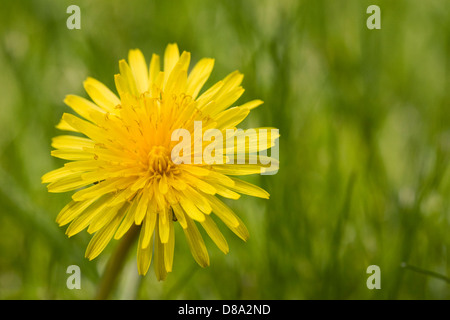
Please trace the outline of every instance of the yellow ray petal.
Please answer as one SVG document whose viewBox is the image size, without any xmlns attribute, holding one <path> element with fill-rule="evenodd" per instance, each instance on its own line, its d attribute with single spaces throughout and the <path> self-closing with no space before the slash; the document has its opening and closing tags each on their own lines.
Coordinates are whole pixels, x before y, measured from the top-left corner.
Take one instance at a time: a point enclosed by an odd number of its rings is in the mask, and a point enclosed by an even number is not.
<svg viewBox="0 0 450 320">
<path fill-rule="evenodd" d="M 150 201 L 148 189 L 144 189 L 142 192 L 142 196 L 140 197 L 139 202 L 136 208 L 135 217 L 135 224 L 139 225 L 143 222 L 142 221 L 147 213 L 147 209 Z"/>
<path fill-rule="evenodd" d="M 179 167 L 181 169 L 184 171 L 186 171 L 193 175 L 198 176 L 207 176 L 210 174 L 210 170 L 207 169 L 207 168 L 199 166 L 186 164 L 180 164 Z"/>
<path fill-rule="evenodd" d="M 92 121 L 91 114 L 94 113 L 99 113 L 104 115 L 105 111 L 97 106 L 97 105 L 86 99 L 75 95 L 67 95 L 64 100 L 64 103 L 68 105 L 70 107 L 81 116 L 86 119 Z"/>
<path fill-rule="evenodd" d="M 51 151 L 51 155 L 57 158 L 68 160 L 90 160 L 94 159 L 94 155 L 84 151 L 72 150 L 62 149 L 64 150 L 53 150 Z"/>
<path fill-rule="evenodd" d="M 91 98 L 99 107 L 108 112 L 114 113 L 116 105 L 120 105 L 120 101 L 118 97 L 108 88 L 104 84 L 93 78 L 88 77 L 84 82 L 84 88 Z"/>
<path fill-rule="evenodd" d="M 215 188 L 210 184 L 192 175 L 188 174 L 184 174 L 183 176 L 186 181 L 190 183 L 191 186 L 205 193 L 213 195 L 217 192 Z"/>
<path fill-rule="evenodd" d="M 83 148 L 88 147 L 94 147 L 95 143 L 95 142 L 90 139 L 89 139 L 82 137 L 67 135 L 60 135 L 62 136 L 57 136 L 52 138 L 52 142 L 51 146 L 56 149 L 68 149 L 83 150 Z"/>
<path fill-rule="evenodd" d="M 90 171 L 98 168 L 107 164 L 107 162 L 98 160 L 83 160 L 81 161 L 77 161 L 69 162 L 64 164 L 64 168 L 65 168 L 73 172 L 78 171 Z"/>
<path fill-rule="evenodd" d="M 47 186 L 49 192 L 56 193 L 70 191 L 75 190 L 80 188 L 91 184 L 96 181 L 96 179 L 86 180 L 82 178 L 82 172 L 78 172 L 73 175 L 72 175 L 61 178 L 51 183 Z"/>
<path fill-rule="evenodd" d="M 214 98 L 215 104 L 213 105 L 209 105 L 202 109 L 203 112 L 210 115 L 214 117 L 222 111 L 228 108 L 229 107 L 241 97 L 245 90 L 241 87 L 237 87 L 232 90 L 224 94 L 217 98 Z"/>
<path fill-rule="evenodd" d="M 201 267 L 205 267 L 209 265 L 209 256 L 203 239 L 195 223 L 192 219 L 188 218 L 186 220 L 187 224 L 187 228 L 183 229 L 189 246 L 192 254 L 195 260 Z"/>
<path fill-rule="evenodd" d="M 156 212 L 152 212 L 148 210 L 146 216 L 145 215 L 143 226 L 141 232 L 144 235 L 140 244 L 142 248 L 143 249 L 144 249 L 150 244 L 150 240 L 153 236 L 154 230 L 156 224 L 157 216 Z"/>
<path fill-rule="evenodd" d="M 161 179 L 159 181 L 159 190 L 162 194 L 166 194 L 168 191 L 168 185 L 167 176 L 164 174 L 162 174 Z"/>
<path fill-rule="evenodd" d="M 136 81 L 133 75 L 132 71 L 130 67 L 125 60 L 120 60 L 119 63 L 119 67 L 121 78 L 123 78 L 123 82 L 121 79 L 120 84 L 121 88 L 127 88 L 128 92 L 132 95 L 135 96 L 139 96 L 139 92 L 137 88 Z"/>
<path fill-rule="evenodd" d="M 250 101 L 241 105 L 241 107 L 246 108 L 250 110 L 251 110 L 259 106 L 264 103 L 262 100 L 256 99 L 251 101 Z"/>
<path fill-rule="evenodd" d="M 158 281 L 165 280 L 165 279 L 167 275 L 167 271 L 165 267 L 164 254 L 164 246 L 161 242 L 160 240 L 159 227 L 158 228 L 159 223 L 157 223 L 155 227 L 155 242 L 154 251 L 155 249 L 154 258 L 154 262 L 155 274 Z"/>
<path fill-rule="evenodd" d="M 123 211 L 114 217 L 107 225 L 97 232 L 95 234 L 90 241 L 86 250 L 85 257 L 91 260 L 98 256 L 102 252 L 109 242 L 113 236 L 123 216 Z"/>
<path fill-rule="evenodd" d="M 186 94 L 190 95 L 195 100 L 201 89 L 208 79 L 212 71 L 214 64 L 214 59 L 204 58 L 197 63 L 189 74 L 187 82 Z"/>
<path fill-rule="evenodd" d="M 87 230 L 91 234 L 96 232 L 104 227 L 110 222 L 118 215 L 122 216 L 123 217 L 125 215 L 127 206 L 126 205 L 125 207 L 123 203 L 121 203 L 117 205 L 112 207 L 104 207 L 101 213 L 101 214 L 95 216 L 91 222 Z M 120 222 L 119 220 L 118 225 Z"/>
<path fill-rule="evenodd" d="M 214 221 L 213 220 L 210 216 L 205 216 L 205 221 L 201 223 L 203 227 L 209 236 L 214 242 L 218 247 L 220 250 L 226 254 L 229 252 L 229 247 L 227 242 L 225 238 L 218 228 Z"/>
<path fill-rule="evenodd" d="M 172 270 L 174 254 L 175 238 L 173 222 L 169 220 L 168 225 L 169 223 L 169 234 L 167 243 L 164 244 L 164 255 L 165 267 L 167 272 L 171 272 Z"/>
<path fill-rule="evenodd" d="M 186 196 L 182 195 L 184 196 L 180 196 L 180 205 L 190 218 L 191 218 L 198 221 L 204 221 L 205 218 L 204 215 L 197 207 L 193 202 L 193 201 Z"/>
<path fill-rule="evenodd" d="M 177 44 L 169 44 L 166 48 L 164 56 L 164 70 L 165 76 L 164 83 L 165 85 L 171 72 L 174 67 L 178 61 L 179 59 L 179 50 Z"/>
<path fill-rule="evenodd" d="M 216 171 L 226 175 L 234 175 L 238 176 L 243 175 L 260 174 L 262 169 L 264 166 L 260 164 L 221 164 L 217 165 L 212 165 L 213 169 Z"/>
<path fill-rule="evenodd" d="M 148 244 L 143 249 L 143 245 L 144 237 L 146 236 L 142 230 L 141 230 L 138 244 L 137 249 L 137 263 L 138 271 L 139 275 L 145 275 L 147 272 L 151 263 L 153 251 L 153 233 L 148 240 Z"/>
<path fill-rule="evenodd" d="M 247 241 L 249 237 L 249 234 L 248 230 L 242 220 L 237 216 L 236 217 L 237 221 L 238 220 L 239 224 L 237 227 L 229 226 L 228 226 L 230 230 L 234 232 L 237 236 L 241 238 L 242 240 Z"/>
<path fill-rule="evenodd" d="M 101 129 L 97 126 L 87 121 L 81 119 L 71 114 L 65 113 L 64 112 L 62 119 L 67 122 L 70 126 L 74 128 L 79 132 L 83 133 L 84 134 L 93 140 L 97 142 L 103 142 L 106 138 L 105 133 L 101 131 Z"/>
<path fill-rule="evenodd" d="M 95 217 L 102 212 L 104 208 L 108 205 L 108 201 L 113 197 L 109 195 L 102 197 L 97 200 L 80 214 L 77 218 L 75 218 L 69 226 L 66 231 L 66 236 L 71 237 L 80 232 L 84 229 L 88 227 L 88 226 Z"/>
<path fill-rule="evenodd" d="M 173 204 L 172 206 L 173 212 L 176 218 L 179 222 L 182 227 L 183 228 L 187 228 L 187 225 L 185 216 L 184 211 L 180 205 L 178 204 Z"/>
<path fill-rule="evenodd" d="M 213 211 L 227 226 L 238 227 L 239 223 L 239 221 L 233 211 L 221 201 L 214 196 L 208 195 L 203 195 L 208 199 Z"/>
<path fill-rule="evenodd" d="M 53 170 L 43 175 L 41 178 L 42 183 L 49 183 L 54 182 L 61 179 L 72 177 L 81 177 L 81 172 L 79 172 L 83 170 L 71 170 L 65 167 L 62 167 L 55 170 Z"/>
<path fill-rule="evenodd" d="M 86 200 L 92 197 L 99 196 L 109 193 L 115 192 L 119 190 L 122 190 L 127 188 L 134 182 L 135 178 L 113 178 L 103 181 L 102 181 L 95 185 L 79 191 L 72 195 L 72 199 L 76 201 Z"/>
<path fill-rule="evenodd" d="M 170 231 L 169 219 L 168 208 L 163 208 L 165 209 L 158 213 L 159 219 L 158 218 L 159 223 L 159 227 L 160 237 L 161 243 L 165 244 L 169 241 Z"/>
<path fill-rule="evenodd" d="M 155 83 L 157 77 L 160 71 L 160 59 L 159 55 L 155 54 L 153 54 L 151 60 L 149 68 L 149 87 L 148 89 L 150 90 L 153 83 Z"/>
<path fill-rule="evenodd" d="M 55 127 L 60 130 L 65 131 L 79 132 L 78 130 L 74 128 L 65 121 L 66 120 L 61 119 L 60 121 Z"/>
<path fill-rule="evenodd" d="M 196 207 L 202 211 L 203 213 L 207 214 L 211 213 L 211 207 L 209 203 L 202 195 L 202 194 L 195 190 L 191 187 L 187 187 L 186 189 L 182 191 L 186 197 L 187 198 L 193 203 L 194 203 Z"/>
<path fill-rule="evenodd" d="M 125 216 L 116 232 L 114 236 L 114 239 L 118 240 L 119 239 L 131 228 L 134 223 L 135 219 L 135 216 L 136 208 L 139 203 L 139 196 L 136 196 L 128 207 L 126 211 Z"/>
<path fill-rule="evenodd" d="M 144 57 L 142 53 L 138 48 L 134 50 L 130 50 L 129 53 L 128 59 L 131 70 L 136 82 L 137 89 L 139 93 L 143 93 L 147 91 L 149 86 L 148 81 L 149 77 L 147 69 L 147 65 Z"/>
<path fill-rule="evenodd" d="M 79 202 L 73 201 L 70 202 L 61 210 L 56 219 L 56 222 L 60 225 L 58 226 L 62 226 L 70 222 L 78 216 L 97 199 L 93 198 L 88 200 Z"/>
<path fill-rule="evenodd" d="M 250 112 L 250 110 L 246 108 L 240 107 L 234 107 L 230 109 L 229 109 L 218 114 L 215 120 L 217 124 L 217 128 L 221 130 L 227 129 L 231 129 L 235 127 L 240 123 L 247 117 Z"/>
<path fill-rule="evenodd" d="M 184 51 L 170 73 L 170 74 L 165 85 L 165 92 L 169 94 L 178 94 L 186 92 L 187 75 L 187 71 L 190 61 L 190 53 L 185 51 Z"/>
<path fill-rule="evenodd" d="M 235 182 L 234 186 L 230 187 L 230 189 L 234 190 L 240 193 L 252 196 L 268 199 L 270 195 L 269 194 L 268 192 L 257 186 L 242 180 L 235 178 L 230 178 Z"/>
<path fill-rule="evenodd" d="M 236 200 L 240 198 L 240 194 L 237 193 L 228 189 L 228 187 L 225 187 L 220 184 L 212 183 L 216 190 L 216 193 L 221 196 L 226 198 Z"/>
</svg>

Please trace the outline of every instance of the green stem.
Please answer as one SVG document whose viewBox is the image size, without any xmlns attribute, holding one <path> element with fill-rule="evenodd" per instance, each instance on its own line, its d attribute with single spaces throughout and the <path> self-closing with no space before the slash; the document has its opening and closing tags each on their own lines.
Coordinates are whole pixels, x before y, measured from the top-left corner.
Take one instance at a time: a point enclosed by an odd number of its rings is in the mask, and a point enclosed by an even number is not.
<svg viewBox="0 0 450 320">
<path fill-rule="evenodd" d="M 450 283 L 450 278 L 446 276 L 433 271 L 431 271 L 414 266 L 410 265 L 406 263 L 402 263 L 401 266 L 402 268 L 407 269 L 426 275 L 439 279 L 446 281 L 448 283 Z"/>
<path fill-rule="evenodd" d="M 114 251 L 107 264 L 98 290 L 97 294 L 95 298 L 98 300 L 106 300 L 110 295 L 115 285 L 117 279 L 123 267 L 128 252 L 131 247 L 139 234 L 140 227 L 134 225 L 125 235 L 122 241 L 118 245 L 115 251 Z"/>
</svg>

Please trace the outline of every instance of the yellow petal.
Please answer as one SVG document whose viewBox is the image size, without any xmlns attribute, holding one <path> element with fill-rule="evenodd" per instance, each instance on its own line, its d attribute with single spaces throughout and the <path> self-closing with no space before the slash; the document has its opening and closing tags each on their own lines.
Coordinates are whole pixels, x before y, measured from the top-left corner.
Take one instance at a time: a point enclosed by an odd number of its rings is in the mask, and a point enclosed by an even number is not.
<svg viewBox="0 0 450 320">
<path fill-rule="evenodd" d="M 178 61 L 179 59 L 179 50 L 177 44 L 169 44 L 166 48 L 164 56 L 164 70 L 165 76 L 164 83 L 165 85 L 171 72 L 174 67 Z"/>
<path fill-rule="evenodd" d="M 168 210 L 166 207 L 163 211 L 159 212 L 159 220 L 158 218 L 160 237 L 161 243 L 165 244 L 169 241 L 170 225 L 168 225 L 172 222 L 169 223 Z"/>
<path fill-rule="evenodd" d="M 167 272 L 171 272 L 172 270 L 174 254 L 175 238 L 173 222 L 169 220 L 169 234 L 167 243 L 164 244 L 164 255 L 165 267 Z"/>
<path fill-rule="evenodd" d="M 210 103 L 216 95 L 220 91 L 224 84 L 224 82 L 223 81 L 219 81 L 212 86 L 206 91 L 200 95 L 197 100 L 197 107 L 201 110 Z"/>
<path fill-rule="evenodd" d="M 101 214 L 95 216 L 91 222 L 87 230 L 89 234 L 90 233 L 94 233 L 103 228 L 113 220 L 117 215 L 124 216 L 126 207 L 122 203 L 112 207 L 104 207 L 101 213 Z M 119 220 L 118 225 L 120 222 Z"/>
<path fill-rule="evenodd" d="M 155 229 L 155 244 L 154 248 L 155 252 L 154 257 L 154 262 L 155 274 L 158 281 L 165 280 L 167 273 L 165 266 L 164 257 L 164 246 L 161 242 L 160 240 L 159 229 L 158 224 L 156 224 Z"/>
<path fill-rule="evenodd" d="M 118 240 L 119 239 L 129 230 L 134 223 L 135 219 L 135 214 L 136 208 L 139 202 L 139 198 L 137 195 L 133 201 L 132 201 L 131 205 L 129 205 L 126 211 L 125 216 L 114 236 L 114 239 Z"/>
<path fill-rule="evenodd" d="M 202 211 L 203 213 L 207 214 L 211 213 L 211 207 L 208 201 L 198 192 L 191 187 L 187 187 L 186 190 L 182 191 L 188 199 L 194 203 L 196 207 Z"/>
<path fill-rule="evenodd" d="M 97 106 L 97 105 L 88 100 L 78 96 L 74 95 L 67 95 L 64 100 L 64 103 L 68 105 L 70 107 L 81 116 L 88 120 L 91 120 L 91 114 L 94 113 L 101 113 L 101 114 L 105 113 L 105 111 Z"/>
<path fill-rule="evenodd" d="M 181 169 L 188 172 L 193 175 L 198 176 L 206 176 L 210 174 L 210 170 L 209 170 L 206 168 L 200 166 L 184 164 L 180 164 L 179 167 Z"/>
<path fill-rule="evenodd" d="M 235 102 L 241 97 L 245 90 L 241 87 L 237 87 L 228 92 L 224 94 L 223 94 L 219 97 L 214 97 L 215 104 L 206 106 L 202 109 L 203 112 L 212 116 L 215 116 L 230 106 Z"/>
<path fill-rule="evenodd" d="M 239 225 L 239 221 L 237 217 L 232 210 L 221 201 L 214 196 L 208 195 L 204 195 L 209 201 L 210 204 L 214 213 L 228 226 L 236 227 Z"/>
<path fill-rule="evenodd" d="M 214 183 L 218 183 L 224 186 L 229 187 L 234 185 L 234 181 L 229 177 L 228 176 L 215 171 L 210 170 L 208 176 L 204 177 L 205 181 L 206 181 L 211 184 Z"/>
<path fill-rule="evenodd" d="M 197 97 L 201 89 L 208 79 L 212 71 L 214 64 L 214 59 L 204 58 L 197 63 L 189 74 L 187 82 L 186 94 L 190 95 L 194 99 Z"/>
<path fill-rule="evenodd" d="M 90 139 L 89 139 L 82 137 L 67 135 L 60 135 L 62 136 L 57 136 L 52 138 L 52 142 L 51 146 L 56 149 L 68 149 L 83 150 L 83 148 L 88 147 L 92 148 L 95 144 L 95 142 Z"/>
<path fill-rule="evenodd" d="M 165 92 L 169 94 L 176 94 L 185 93 L 186 89 L 187 77 L 187 71 L 190 61 L 190 53 L 185 51 L 184 51 L 178 61 L 173 68 L 169 76 L 165 85 Z"/>
<path fill-rule="evenodd" d="M 195 223 L 192 219 L 188 218 L 186 220 L 187 224 L 187 228 L 183 229 L 189 246 L 192 254 L 195 260 L 201 267 L 205 267 L 209 265 L 209 256 L 203 239 Z"/>
<path fill-rule="evenodd" d="M 268 192 L 257 186 L 242 180 L 235 178 L 230 178 L 235 182 L 234 186 L 230 187 L 230 189 L 234 190 L 240 193 L 252 196 L 268 199 L 270 195 L 269 194 Z"/>
<path fill-rule="evenodd" d="M 235 127 L 240 123 L 247 117 L 250 112 L 250 110 L 246 108 L 238 107 L 234 107 L 230 109 L 229 109 L 218 114 L 215 120 L 217 124 L 217 128 L 222 130 L 227 129 L 231 129 Z"/>
<path fill-rule="evenodd" d="M 108 112 L 114 113 L 116 105 L 120 105 L 120 101 L 116 95 L 102 83 L 95 79 L 89 77 L 84 82 L 84 88 L 91 98 L 99 107 Z"/>
<path fill-rule="evenodd" d="M 226 175 L 234 175 L 238 176 L 243 175 L 260 174 L 262 169 L 264 166 L 260 164 L 221 164 L 217 165 L 212 165 L 213 169 L 216 171 Z"/>
<path fill-rule="evenodd" d="M 249 237 L 249 233 L 248 230 L 245 225 L 242 221 L 237 215 L 236 218 L 238 220 L 239 224 L 237 227 L 229 226 L 230 230 L 234 232 L 237 236 L 241 238 L 242 240 L 247 241 Z"/>
<path fill-rule="evenodd" d="M 142 242 L 140 244 L 141 248 L 144 249 L 150 244 L 150 239 L 152 238 L 154 231 L 154 227 L 155 229 L 157 215 L 156 212 L 153 212 L 147 211 L 147 213 L 144 220 L 143 226 L 141 232 L 141 234 L 143 234 Z"/>
<path fill-rule="evenodd" d="M 123 102 L 126 101 L 130 101 L 131 97 L 131 91 L 129 86 L 128 81 L 125 77 L 120 74 L 115 74 L 114 77 L 115 85 L 118 93 L 123 104 L 127 104 Z"/>
<path fill-rule="evenodd" d="M 62 150 L 53 150 L 51 151 L 51 155 L 57 158 L 68 160 L 90 160 L 94 159 L 94 155 L 84 151 L 72 150 L 64 149 Z"/>
<path fill-rule="evenodd" d="M 213 220 L 210 216 L 205 216 L 205 221 L 201 223 L 203 227 L 209 236 L 211 238 L 221 251 L 225 253 L 225 254 L 229 252 L 229 247 L 227 242 L 225 238 L 218 228 L 214 221 Z"/>
<path fill-rule="evenodd" d="M 135 178 L 113 178 L 115 179 L 110 179 L 102 181 L 95 185 L 79 191 L 72 195 L 72 199 L 76 201 L 86 200 L 92 197 L 99 196 L 103 195 L 108 193 L 115 192 L 120 189 L 125 189 L 130 186 L 131 183 L 134 182 Z"/>
<path fill-rule="evenodd" d="M 121 79 L 120 84 L 121 88 L 125 88 L 121 90 L 123 90 L 126 88 L 129 93 L 134 96 L 139 96 L 139 92 L 137 88 L 136 81 L 133 75 L 133 73 L 130 67 L 125 60 L 120 60 L 119 62 L 119 66 L 120 74 L 123 79 L 123 82 Z"/>
<path fill-rule="evenodd" d="M 82 178 L 82 172 L 77 172 L 72 175 L 61 178 L 58 179 L 51 183 L 47 186 L 49 192 L 56 193 L 70 191 L 89 185 L 96 181 L 96 179 L 86 180 Z"/>
<path fill-rule="evenodd" d="M 70 222 L 79 215 L 97 199 L 93 198 L 88 200 L 79 202 L 73 201 L 70 202 L 61 210 L 56 219 L 56 222 L 61 226 L 62 226 Z"/>
<path fill-rule="evenodd" d="M 136 208 L 135 217 L 135 224 L 140 225 L 145 216 L 146 215 L 149 202 L 149 192 L 145 188 L 142 192 L 142 196 L 140 197 L 139 202 Z"/>
<path fill-rule="evenodd" d="M 145 248 L 143 248 L 143 243 L 145 235 L 143 231 L 141 230 L 140 234 L 139 241 L 137 248 L 137 261 L 138 271 L 139 275 L 146 275 L 147 272 L 151 263 L 153 251 L 153 236 L 151 235 Z"/>
<path fill-rule="evenodd" d="M 173 204 L 172 207 L 174 214 L 176 218 L 182 227 L 183 228 L 187 228 L 186 218 L 185 217 L 184 211 L 180 205 L 178 204 Z"/>
<path fill-rule="evenodd" d="M 62 167 L 55 170 L 53 170 L 43 175 L 41 178 L 42 183 L 49 183 L 62 179 L 75 176 L 80 177 L 82 173 L 75 171 L 73 171 L 65 167 Z"/>
<path fill-rule="evenodd" d="M 108 203 L 112 196 L 104 196 L 97 200 L 80 214 L 77 218 L 75 218 L 66 230 L 66 234 L 70 237 L 78 233 L 87 227 L 96 216 L 102 212 L 104 208 L 108 205 Z"/>
<path fill-rule="evenodd" d="M 228 228 L 241 238 L 241 239 L 245 241 L 249 238 L 249 234 L 247 229 L 243 222 L 238 216 L 234 214 L 234 212 L 221 201 L 214 196 L 205 195 L 209 200 L 211 204 L 214 213 L 226 224 Z"/>
<path fill-rule="evenodd" d="M 251 110 L 263 104 L 263 101 L 258 99 L 256 99 L 251 101 L 250 101 L 242 105 L 241 106 L 241 107 L 246 108 L 250 110 Z"/>
<path fill-rule="evenodd" d="M 205 193 L 210 194 L 212 195 L 216 193 L 216 189 L 210 184 L 194 176 L 189 174 L 182 175 L 186 181 L 190 183 L 191 186 Z"/>
<path fill-rule="evenodd" d="M 151 89 L 152 84 L 155 83 L 157 77 L 160 71 L 160 59 L 159 55 L 155 54 L 153 54 L 151 60 L 149 68 L 149 88 L 147 89 Z"/>
<path fill-rule="evenodd" d="M 97 232 L 95 234 L 89 243 L 85 255 L 87 259 L 91 260 L 98 256 L 102 252 L 109 242 L 113 236 L 123 216 L 123 212 L 122 214 L 117 214 L 107 225 Z"/>
<path fill-rule="evenodd" d="M 203 213 L 196 207 L 192 200 L 187 197 L 183 195 L 184 196 L 180 196 L 180 205 L 190 218 L 191 218 L 198 221 L 204 221 L 205 217 Z"/>
<path fill-rule="evenodd" d="M 203 111 L 211 115 L 215 115 L 226 107 L 226 101 L 230 101 L 231 96 L 237 96 L 236 100 L 244 92 L 240 85 L 243 79 L 243 74 L 237 71 L 231 73 L 221 81 L 218 83 L 222 84 L 218 87 L 218 90 L 213 91 L 212 88 L 199 97 L 199 107 Z M 209 100 L 213 100 L 216 102 L 215 109 L 210 109 L 206 111 L 204 107 L 205 105 L 205 97 Z"/>
<path fill-rule="evenodd" d="M 236 200 L 240 198 L 240 194 L 237 193 L 228 189 L 228 187 L 225 187 L 219 184 L 211 184 L 215 187 L 217 194 L 223 197 L 230 199 Z"/>
<path fill-rule="evenodd" d="M 167 178 L 165 174 L 162 174 L 161 179 L 159 181 L 159 190 L 162 194 L 166 194 L 168 191 L 168 185 Z"/>
<path fill-rule="evenodd" d="M 101 131 L 101 129 L 97 126 L 87 121 L 81 119 L 71 114 L 65 113 L 64 112 L 62 119 L 67 122 L 70 126 L 74 128 L 79 132 L 83 133 L 84 134 L 93 140 L 97 142 L 103 142 L 105 139 L 105 133 Z"/>
<path fill-rule="evenodd" d="M 74 128 L 65 121 L 66 120 L 61 119 L 59 123 L 56 126 L 56 128 L 63 131 L 67 131 L 78 132 L 78 130 Z"/>
<path fill-rule="evenodd" d="M 129 53 L 128 59 L 131 70 L 136 82 L 137 89 L 139 93 L 143 93 L 147 91 L 149 86 L 148 80 L 149 78 L 147 67 L 144 56 L 140 50 L 136 49 L 137 50 L 130 50 Z"/>
</svg>

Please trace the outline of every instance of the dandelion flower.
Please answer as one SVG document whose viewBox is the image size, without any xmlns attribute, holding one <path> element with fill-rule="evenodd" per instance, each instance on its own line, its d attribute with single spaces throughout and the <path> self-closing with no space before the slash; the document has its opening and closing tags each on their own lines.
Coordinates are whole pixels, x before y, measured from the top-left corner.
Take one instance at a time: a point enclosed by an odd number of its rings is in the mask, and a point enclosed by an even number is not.
<svg viewBox="0 0 450 320">
<path fill-rule="evenodd" d="M 220 250 L 227 254 L 229 247 L 226 240 L 216 224 L 217 218 L 243 240 L 247 240 L 249 233 L 242 221 L 218 196 L 236 200 L 243 194 L 267 199 L 270 195 L 261 188 L 239 179 L 235 176 L 258 173 L 263 164 L 195 163 L 174 163 L 171 152 L 178 142 L 172 139 L 173 130 L 181 128 L 195 135 L 195 123 L 202 123 L 201 134 L 212 128 L 222 131 L 234 128 L 245 119 L 251 110 L 261 104 L 261 100 L 254 100 L 239 106 L 231 107 L 245 91 L 241 86 L 243 75 L 236 70 L 201 94 L 201 90 L 213 70 L 214 60 L 209 58 L 201 59 L 188 74 L 191 53 L 183 52 L 180 56 L 177 44 L 169 44 L 165 51 L 162 71 L 160 67 L 160 57 L 154 53 L 148 66 L 140 50 L 129 50 L 128 62 L 122 59 L 119 63 L 120 74 L 114 75 L 118 96 L 100 82 L 90 77 L 84 83 L 84 87 L 93 102 L 75 95 L 67 95 L 64 102 L 83 118 L 65 112 L 57 128 L 79 134 L 58 136 L 52 139 L 52 156 L 70 161 L 60 168 L 45 174 L 42 178 L 42 183 L 48 183 L 48 192 L 75 191 L 70 202 L 62 209 L 55 221 L 61 226 L 69 224 L 66 234 L 70 237 L 87 228 L 88 233 L 94 234 L 86 249 L 86 257 L 91 260 L 97 257 L 112 239 L 119 239 L 135 225 L 140 226 L 137 250 L 137 265 L 139 274 L 145 275 L 148 271 L 152 258 L 157 279 L 164 280 L 168 272 L 172 272 L 175 238 L 174 225 L 180 223 L 195 261 L 204 268 L 210 263 L 206 247 L 198 228 L 200 224 Z M 268 149 L 272 144 L 257 146 L 253 151 Z M 213 142 L 201 142 L 200 153 Z M 228 157 L 231 151 L 223 149 L 223 156 Z M 194 150 L 188 157 L 194 157 L 198 150 Z M 249 157 L 252 147 L 246 147 Z"/>
</svg>

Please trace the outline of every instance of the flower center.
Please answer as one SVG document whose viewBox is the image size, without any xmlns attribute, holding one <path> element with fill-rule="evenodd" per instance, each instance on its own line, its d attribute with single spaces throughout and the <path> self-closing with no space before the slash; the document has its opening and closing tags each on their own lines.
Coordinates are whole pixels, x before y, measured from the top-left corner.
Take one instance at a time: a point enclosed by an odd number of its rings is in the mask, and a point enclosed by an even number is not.
<svg viewBox="0 0 450 320">
<path fill-rule="evenodd" d="M 162 146 L 153 146 L 150 151 L 148 155 L 148 170 L 153 173 L 158 174 L 162 174 L 169 171 L 173 164 L 169 156 L 169 152 L 167 148 Z"/>
</svg>

